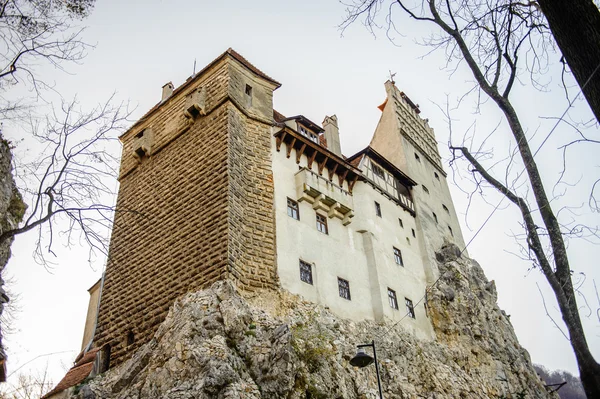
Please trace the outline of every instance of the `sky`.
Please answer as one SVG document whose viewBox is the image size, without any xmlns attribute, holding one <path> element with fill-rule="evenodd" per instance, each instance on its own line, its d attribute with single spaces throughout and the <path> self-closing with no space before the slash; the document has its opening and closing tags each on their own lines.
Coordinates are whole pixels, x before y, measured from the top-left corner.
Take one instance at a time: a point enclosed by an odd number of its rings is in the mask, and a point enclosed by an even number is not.
<svg viewBox="0 0 600 399">
<path fill-rule="evenodd" d="M 456 107 L 458 98 L 472 87 L 473 79 L 462 63 L 452 75 L 443 68 L 446 60 L 440 51 L 427 56 L 428 50 L 414 41 L 431 33 L 429 26 L 408 22 L 397 12 L 397 32 L 393 44 L 382 30 L 371 34 L 358 21 L 342 33 L 338 27 L 343 20 L 345 6 L 337 1 L 154 1 L 99 1 L 90 17 L 81 23 L 88 27 L 83 34 L 86 41 L 96 45 L 79 65 L 67 65 L 67 73 L 40 64 L 39 69 L 67 99 L 76 95 L 82 105 L 92 107 L 115 93 L 115 97 L 134 106 L 133 120 L 139 117 L 160 100 L 162 86 L 171 80 L 176 87 L 201 68 L 231 47 L 283 85 L 274 94 L 274 108 L 285 115 L 302 114 L 319 124 L 326 115 L 337 114 L 343 153 L 348 156 L 367 146 L 381 114 L 377 107 L 385 98 L 384 83 L 393 72 L 396 85 L 420 105 L 421 114 L 435 130 L 465 240 L 470 242 L 467 253 L 481 264 L 488 278 L 496 281 L 499 306 L 509 314 L 520 342 L 529 352 L 533 361 L 552 369 L 562 369 L 578 374 L 572 349 L 556 325 L 562 326 L 550 288 L 537 270 L 514 254 L 519 250 L 512 235 L 520 233 L 517 211 L 504 202 L 479 231 L 501 197 L 487 190 L 482 198 L 475 195 L 468 211 L 469 199 L 464 191 L 470 185 L 450 170 L 448 149 L 449 127 L 441 110 L 448 101 L 452 107 L 453 139 L 474 133 L 468 128 L 475 124 L 479 142 L 500 124 L 486 145 L 501 159 L 514 145 L 498 111 L 488 102 L 477 109 L 471 100 Z M 103 260 L 88 264 L 86 249 L 56 247 L 55 264 L 50 270 L 32 261 L 36 233 L 17 236 L 5 274 L 11 292 L 18 293 L 15 302 L 19 309 L 4 340 L 8 350 L 8 374 L 13 380 L 20 372 L 35 373 L 46 368 L 56 383 L 80 351 L 88 300 L 87 290 L 102 276 Z M 568 105 L 560 85 L 559 55 L 552 53 L 544 91 L 533 89 L 525 75 L 517 83 L 512 98 L 535 150 L 552 131 L 536 157 L 546 185 L 553 187 L 563 162 L 558 147 L 574 137 L 574 130 L 564 122 L 552 129 Z M 553 207 L 578 206 L 574 219 L 597 228 L 600 217 L 586 206 L 591 186 L 599 174 L 597 152 L 590 144 L 570 149 L 566 179 L 570 184 L 556 187 Z M 593 283 L 600 284 L 597 261 L 600 257 L 599 246 L 583 240 L 570 240 L 569 249 L 575 282 L 586 276 L 582 286 L 581 312 L 588 340 L 596 359 L 600 359 L 600 322 L 595 314 L 600 305 Z M 566 114 L 569 121 L 587 121 L 593 116 L 580 96 Z M 16 128 L 5 127 L 4 134 L 16 143 L 25 134 Z M 26 140 L 15 149 L 18 156 L 39 150 Z M 516 159 L 510 163 L 516 174 L 523 167 Z M 585 133 L 598 138 L 599 130 L 595 125 Z M 548 317 L 543 302 L 556 324 Z M 566 210 L 560 217 L 571 217 Z M 578 92 L 573 86 L 571 98 Z M 502 176 L 501 168 L 493 169 Z"/>
</svg>

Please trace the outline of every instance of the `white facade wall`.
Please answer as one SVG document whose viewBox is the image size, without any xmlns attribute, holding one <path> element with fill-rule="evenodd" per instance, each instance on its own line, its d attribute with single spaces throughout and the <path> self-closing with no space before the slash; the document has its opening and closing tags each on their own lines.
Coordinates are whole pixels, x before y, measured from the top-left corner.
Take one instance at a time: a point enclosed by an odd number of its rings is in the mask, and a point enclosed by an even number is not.
<svg viewBox="0 0 600 399">
<path fill-rule="evenodd" d="M 418 303 L 425 293 L 426 277 L 419 239 L 412 236 L 411 229 L 419 230 L 418 224 L 413 216 L 370 184 L 360 181 L 355 184 L 353 191 L 354 216 L 351 223 L 345 226 L 339 218 L 328 218 L 329 235 L 317 231 L 315 210 L 306 202 L 299 202 L 300 220 L 292 219 L 287 213 L 287 197 L 297 201 L 294 175 L 298 172 L 300 167 L 307 167 L 307 158 L 303 155 L 297 165 L 294 150 L 288 159 L 283 145 L 279 153 L 273 139 L 272 154 L 275 195 L 276 230 L 278 273 L 282 287 L 309 300 L 327 306 L 339 316 L 356 320 L 366 319 L 395 322 L 403 318 L 402 326 L 423 338 L 430 339 L 434 337 L 432 327 L 425 313 L 424 302 Z M 313 286 L 300 280 L 299 258 L 313 266 Z M 338 276 L 350 282 L 351 300 L 340 298 L 338 290 Z M 405 297 L 412 300 L 415 307 L 416 319 L 406 317 Z M 399 310 L 391 308 L 388 299 L 388 287 L 395 291 Z M 394 259 L 394 247 L 401 249 L 404 266 L 397 265 Z M 375 200 L 381 205 L 382 218 L 375 215 Z M 316 162 L 311 169 L 317 174 Z M 401 227 L 398 219 L 402 219 L 404 227 Z M 343 189 L 348 190 L 346 181 Z M 333 178 L 333 184 L 339 179 Z"/>
<path fill-rule="evenodd" d="M 441 168 L 441 163 L 433 130 L 428 125 L 401 96 L 400 92 L 389 80 L 386 84 L 387 102 L 371 144 L 374 149 L 419 184 L 412 190 L 417 216 L 417 234 L 428 284 L 432 284 L 439 277 L 435 259 L 435 252 L 441 247 L 445 240 L 455 243 L 462 250 L 465 246 L 464 241 L 445 175 Z M 448 208 L 448 212 L 444 211 L 443 204 Z M 434 220 L 434 212 L 439 221 Z M 414 155 L 419 155 L 419 161 Z M 451 235 L 449 227 L 453 230 Z M 439 180 L 435 177 L 437 173 Z"/>
</svg>

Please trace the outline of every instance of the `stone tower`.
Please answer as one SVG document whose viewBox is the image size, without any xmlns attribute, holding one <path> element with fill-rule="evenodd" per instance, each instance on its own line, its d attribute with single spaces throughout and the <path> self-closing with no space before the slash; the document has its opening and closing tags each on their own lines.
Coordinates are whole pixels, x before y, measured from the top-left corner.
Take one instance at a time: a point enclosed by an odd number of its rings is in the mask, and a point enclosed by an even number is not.
<svg viewBox="0 0 600 399">
<path fill-rule="evenodd" d="M 229 49 L 176 90 L 169 83 L 163 87 L 162 100 L 120 137 L 123 147 L 117 205 L 121 211 L 116 214 L 105 276 L 102 282 L 102 294 L 93 346 L 111 345 L 111 365 L 119 363 L 153 335 L 175 299 L 186 292 L 200 289 L 219 279 L 228 278 L 244 290 L 277 286 L 277 275 L 275 267 L 275 236 L 273 214 L 273 180 L 270 155 L 270 133 L 273 122 L 272 92 L 281 85 L 257 69 L 235 51 Z"/>
<path fill-rule="evenodd" d="M 421 119 L 419 106 L 412 101 L 407 95 L 396 87 L 394 82 L 387 81 L 385 85 L 387 96 L 385 101 L 380 107 L 382 114 L 371 143 L 371 147 L 419 183 L 419 187 L 415 187 L 412 194 L 416 206 L 419 211 L 416 220 L 419 243 L 428 284 L 432 284 L 438 276 L 434 251 L 442 247 L 444 240 L 452 241 L 462 249 L 466 247 L 450 193 L 433 129 L 428 125 L 428 119 Z"/>
</svg>

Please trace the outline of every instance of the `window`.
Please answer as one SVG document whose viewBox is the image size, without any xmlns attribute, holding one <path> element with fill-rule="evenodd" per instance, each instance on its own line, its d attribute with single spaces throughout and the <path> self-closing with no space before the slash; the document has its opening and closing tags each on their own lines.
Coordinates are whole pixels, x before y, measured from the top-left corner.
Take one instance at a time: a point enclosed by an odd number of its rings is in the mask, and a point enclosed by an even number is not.
<svg viewBox="0 0 600 399">
<path fill-rule="evenodd" d="M 287 214 L 294 219 L 299 220 L 299 209 L 298 204 L 296 201 L 292 200 L 289 198 L 287 198 Z"/>
<path fill-rule="evenodd" d="M 319 214 L 316 214 L 316 224 L 317 230 L 321 232 L 321 233 L 328 234 L 327 219 L 326 217 Z"/>
<path fill-rule="evenodd" d="M 245 93 L 246 97 L 247 106 L 251 106 L 252 104 L 252 88 L 250 85 L 246 85 L 245 89 Z"/>
<path fill-rule="evenodd" d="M 422 188 L 425 193 L 429 194 L 429 191 L 427 187 L 423 185 Z"/>
<path fill-rule="evenodd" d="M 435 179 L 439 181 L 439 179 L 440 181 L 439 176 L 437 172 L 434 172 L 434 175 Z"/>
<path fill-rule="evenodd" d="M 420 156 L 416 153 L 414 153 L 415 159 L 418 160 L 416 161 L 420 163 Z"/>
<path fill-rule="evenodd" d="M 399 220 L 400 227 L 404 228 L 403 222 L 402 219 L 399 218 L 398 220 Z"/>
<path fill-rule="evenodd" d="M 452 228 L 449 226 L 448 227 L 449 231 L 452 237 L 453 236 L 454 236 Z"/>
<path fill-rule="evenodd" d="M 438 222 L 438 218 L 437 216 L 433 211 L 432 215 L 433 213 L 433 218 L 434 218 L 436 225 Z"/>
<path fill-rule="evenodd" d="M 382 217 L 381 208 L 380 204 L 377 202 L 373 203 L 375 204 L 375 208 L 376 214 L 378 217 Z"/>
<path fill-rule="evenodd" d="M 411 300 L 407 298 L 405 298 L 405 302 L 407 313 L 408 316 L 414 319 L 415 319 L 415 315 L 414 308 L 413 304 Z"/>
<path fill-rule="evenodd" d="M 412 235 L 415 239 L 416 238 L 416 234 L 414 229 L 411 229 L 412 233 Z"/>
<path fill-rule="evenodd" d="M 308 263 L 301 260 L 299 262 L 300 277 L 301 281 L 312 285 L 313 283 L 312 272 L 312 268 L 311 264 Z"/>
<path fill-rule="evenodd" d="M 394 257 L 396 264 L 401 265 L 399 266 L 404 266 L 401 252 L 399 249 L 394 247 L 393 249 L 394 251 Z"/>
<path fill-rule="evenodd" d="M 444 210 L 444 212 L 445 210 L 448 215 L 449 213 L 449 209 L 446 205 L 442 204 L 442 206 Z"/>
<path fill-rule="evenodd" d="M 398 310 L 398 304 L 396 295 L 395 291 L 389 288 L 388 289 L 388 297 L 389 303 L 391 308 Z"/>
<path fill-rule="evenodd" d="M 377 165 L 376 165 L 372 163 L 372 168 L 374 175 L 380 178 L 385 179 L 385 173 L 383 169 Z"/>
<path fill-rule="evenodd" d="M 345 298 L 343 299 L 351 300 L 350 290 L 349 286 L 349 282 L 346 280 L 338 277 L 338 285 L 339 293 L 340 297 Z"/>
<path fill-rule="evenodd" d="M 409 237 L 406 237 L 407 244 L 410 245 L 410 241 Z"/>
<path fill-rule="evenodd" d="M 304 136 L 308 138 L 312 141 L 318 144 L 319 144 L 319 139 L 318 135 L 308 130 L 302 126 L 299 125 L 299 132 Z"/>
</svg>

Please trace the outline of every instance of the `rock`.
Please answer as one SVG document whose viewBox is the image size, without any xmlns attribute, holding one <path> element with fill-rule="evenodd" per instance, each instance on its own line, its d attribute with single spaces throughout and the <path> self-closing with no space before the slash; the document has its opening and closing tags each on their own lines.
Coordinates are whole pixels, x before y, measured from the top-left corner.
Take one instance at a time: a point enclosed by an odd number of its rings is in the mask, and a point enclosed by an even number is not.
<svg viewBox="0 0 600 399">
<path fill-rule="evenodd" d="M 557 398 L 547 393 L 532 366 L 527 352 L 519 345 L 512 328 L 495 303 L 495 286 L 487 281 L 479 265 L 469 259 L 459 257 L 455 247 L 445 246 L 438 256 L 441 277 L 428 296 L 428 312 L 437 337 L 435 341 L 420 340 L 401 326 L 369 321 L 355 322 L 337 317 L 324 308 L 281 290 L 242 296 L 230 282 L 218 282 L 209 289 L 185 295 L 175 303 L 151 342 L 143 346 L 125 363 L 90 381 L 86 389 L 98 399 L 139 398 L 215 398 L 219 399 L 240 398 L 254 399 L 265 398 L 339 398 L 356 399 L 377 398 L 375 367 L 355 368 L 348 363 L 356 352 L 355 343 L 376 340 L 383 392 L 385 399 L 428 398 L 432 399 L 524 397 L 531 398 Z"/>
</svg>

